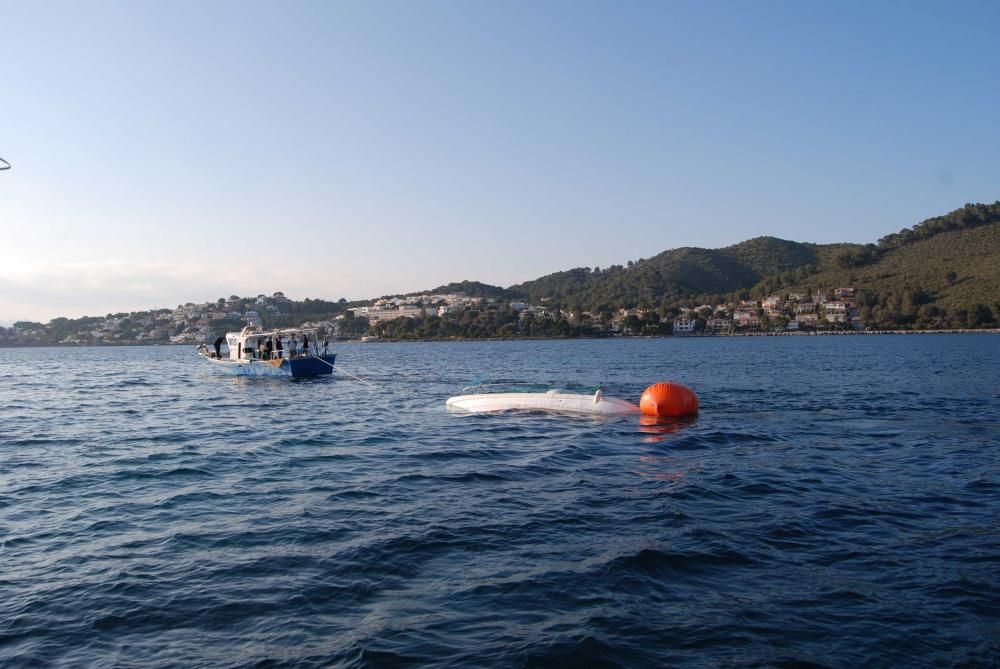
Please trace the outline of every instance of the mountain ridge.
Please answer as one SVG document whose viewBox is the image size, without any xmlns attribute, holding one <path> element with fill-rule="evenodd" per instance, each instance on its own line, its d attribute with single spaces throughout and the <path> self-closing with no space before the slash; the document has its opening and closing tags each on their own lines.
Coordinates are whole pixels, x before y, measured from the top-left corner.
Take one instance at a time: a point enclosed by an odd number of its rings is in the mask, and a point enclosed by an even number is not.
<svg viewBox="0 0 1000 669">
<path fill-rule="evenodd" d="M 971 204 L 882 237 L 877 244 L 797 242 L 765 235 L 717 249 L 686 247 L 665 250 L 650 258 L 602 268 L 579 267 L 555 272 L 505 288 L 471 280 L 453 282 L 428 291 L 409 293 L 409 297 L 430 293 L 462 293 L 466 296 L 544 305 L 573 313 L 588 312 L 605 315 L 621 309 L 657 310 L 662 317 L 672 317 L 691 306 L 728 304 L 767 297 L 851 287 L 857 289 L 857 304 L 863 322 L 879 327 L 911 327 L 928 328 L 978 326 L 1000 322 L 1000 200 L 992 204 Z M 348 301 L 307 300 L 289 303 L 281 322 L 307 318 L 324 318 L 373 301 Z M 90 316 L 79 319 L 56 318 L 49 322 L 68 327 L 89 320 Z"/>
<path fill-rule="evenodd" d="M 685 301 L 719 302 L 743 296 L 748 298 L 777 290 L 799 290 L 810 287 L 857 284 L 880 300 L 882 292 L 908 291 L 946 298 L 945 306 L 955 307 L 964 301 L 978 300 L 990 303 L 1000 300 L 1000 200 L 992 204 L 971 204 L 882 237 L 877 244 L 796 242 L 771 236 L 760 236 L 721 248 L 681 247 L 664 251 L 648 259 L 600 268 L 579 267 L 555 272 L 504 288 L 474 281 L 453 282 L 429 292 L 463 292 L 474 297 L 493 297 L 551 303 L 565 307 L 604 310 L 620 307 L 669 309 Z M 907 262 L 917 263 L 921 270 L 911 272 L 901 281 L 885 281 L 898 275 Z M 964 260 L 985 257 L 989 260 L 975 263 L 974 272 L 962 267 Z M 948 279 L 952 272 L 963 279 Z M 974 232 L 994 229 L 998 232 Z"/>
</svg>

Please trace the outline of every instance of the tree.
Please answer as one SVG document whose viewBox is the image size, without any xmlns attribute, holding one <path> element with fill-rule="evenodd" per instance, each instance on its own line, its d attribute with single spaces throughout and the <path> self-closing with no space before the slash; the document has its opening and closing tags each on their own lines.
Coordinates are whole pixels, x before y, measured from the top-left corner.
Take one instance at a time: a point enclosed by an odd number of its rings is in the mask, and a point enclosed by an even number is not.
<svg viewBox="0 0 1000 669">
<path fill-rule="evenodd" d="M 993 323 L 993 314 L 989 306 L 981 303 L 977 303 L 971 308 L 968 319 L 970 325 L 974 327 L 979 327 Z"/>
</svg>

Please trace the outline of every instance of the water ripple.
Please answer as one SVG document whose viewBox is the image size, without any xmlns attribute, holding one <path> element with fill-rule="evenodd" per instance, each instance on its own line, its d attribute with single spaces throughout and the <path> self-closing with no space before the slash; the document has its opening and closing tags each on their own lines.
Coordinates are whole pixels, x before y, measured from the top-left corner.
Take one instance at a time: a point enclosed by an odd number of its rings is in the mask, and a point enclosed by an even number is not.
<svg viewBox="0 0 1000 669">
<path fill-rule="evenodd" d="M 421 344 L 341 347 L 339 362 L 378 385 L 376 392 L 342 377 L 290 382 L 217 377 L 184 348 L 0 350 L 0 561 L 0 666 L 224 666 L 808 667 L 995 666 L 1000 653 L 1000 337 L 699 339 Z M 702 398 L 702 414 L 691 420 L 575 419 L 545 415 L 461 416 L 444 412 L 443 399 L 465 385 L 490 378 L 584 388 L 601 382 L 607 395 L 635 400 L 647 383 L 672 378 L 690 383 Z"/>
</svg>

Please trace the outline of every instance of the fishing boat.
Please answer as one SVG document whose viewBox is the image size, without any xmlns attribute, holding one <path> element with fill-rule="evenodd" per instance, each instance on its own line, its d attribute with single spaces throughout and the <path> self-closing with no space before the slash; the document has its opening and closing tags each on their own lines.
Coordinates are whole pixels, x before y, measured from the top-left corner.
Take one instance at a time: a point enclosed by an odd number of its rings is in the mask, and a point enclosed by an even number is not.
<svg viewBox="0 0 1000 669">
<path fill-rule="evenodd" d="M 317 331 L 310 329 L 265 330 L 252 325 L 244 327 L 240 332 L 226 333 L 225 340 L 229 353 L 220 350 L 221 355 L 217 358 L 215 351 L 204 344 L 199 345 L 198 354 L 218 371 L 237 376 L 261 376 L 298 378 L 332 374 L 336 355 L 319 350 Z M 310 343 L 309 349 L 292 349 L 291 344 L 293 337 L 300 342 L 304 334 Z M 279 350 L 277 345 L 280 340 L 283 350 Z"/>
</svg>

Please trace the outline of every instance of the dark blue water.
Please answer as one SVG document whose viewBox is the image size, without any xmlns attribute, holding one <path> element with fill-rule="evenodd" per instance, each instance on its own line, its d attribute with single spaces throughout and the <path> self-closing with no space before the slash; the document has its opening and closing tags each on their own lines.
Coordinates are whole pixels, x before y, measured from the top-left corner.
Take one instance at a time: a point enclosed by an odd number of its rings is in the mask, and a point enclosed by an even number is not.
<svg viewBox="0 0 1000 669">
<path fill-rule="evenodd" d="M 299 381 L 218 377 L 188 348 L 0 349 L 0 666 L 130 667 L 273 666 L 671 666 L 988 667 L 1000 659 L 1000 336 L 959 335 L 343 345 L 337 363 L 377 384 L 377 391 L 344 377 Z M 461 416 L 444 412 L 444 399 L 475 380 L 604 384 L 607 395 L 636 400 L 647 384 L 667 378 L 686 382 L 700 395 L 702 412 L 696 420 L 645 426 L 635 417 L 601 420 L 524 414 Z"/>
</svg>

